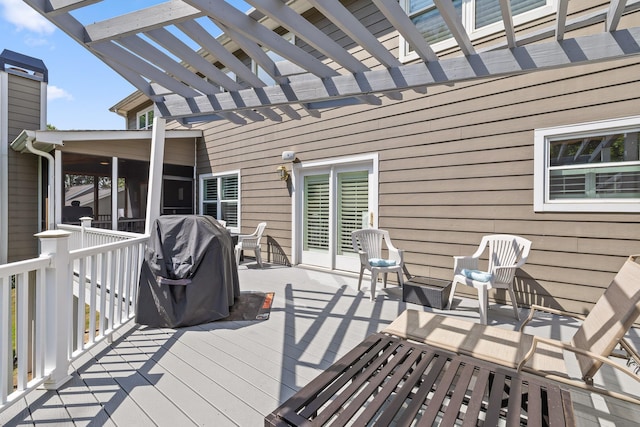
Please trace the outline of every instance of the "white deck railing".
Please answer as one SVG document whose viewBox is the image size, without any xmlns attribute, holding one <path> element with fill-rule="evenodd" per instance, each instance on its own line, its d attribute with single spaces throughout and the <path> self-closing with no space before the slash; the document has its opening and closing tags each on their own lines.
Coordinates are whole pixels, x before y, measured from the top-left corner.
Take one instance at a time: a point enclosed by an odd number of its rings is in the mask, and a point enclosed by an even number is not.
<svg viewBox="0 0 640 427">
<path fill-rule="evenodd" d="M 110 243 L 138 238 L 142 234 L 98 228 L 92 227 L 92 218 L 85 217 L 81 219 L 81 225 L 58 224 L 57 229 L 67 231 L 71 233 L 69 241 L 69 249 L 72 250 L 83 248 L 98 246 Z"/>
<path fill-rule="evenodd" d="M 37 387 L 42 386 L 48 389 L 56 389 L 67 381 L 70 363 L 100 341 L 111 338 L 113 333 L 135 316 L 135 301 L 139 274 L 148 237 L 143 235 L 102 230 L 85 228 L 83 237 L 94 235 L 106 231 L 108 243 L 97 246 L 71 249 L 75 245 L 82 246 L 82 237 L 72 241 L 75 230 L 57 230 L 40 233 L 41 255 L 35 259 L 0 265 L 0 412 Z"/>
</svg>

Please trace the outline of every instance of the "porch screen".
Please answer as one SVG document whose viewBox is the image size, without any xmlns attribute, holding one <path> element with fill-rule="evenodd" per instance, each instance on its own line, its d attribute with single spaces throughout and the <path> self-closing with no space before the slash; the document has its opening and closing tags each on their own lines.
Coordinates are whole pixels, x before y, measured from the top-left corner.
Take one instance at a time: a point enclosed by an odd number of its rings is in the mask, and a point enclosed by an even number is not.
<svg viewBox="0 0 640 427">
<path fill-rule="evenodd" d="M 329 247 L 329 217 L 330 213 L 329 184 L 329 174 L 323 175 L 306 176 L 304 180 L 305 201 L 304 224 L 304 237 L 303 245 L 305 251 L 328 251 Z"/>
<path fill-rule="evenodd" d="M 340 173 L 338 176 L 338 216 L 337 220 L 338 234 L 338 254 L 353 253 L 351 235 L 352 231 L 363 228 L 366 224 L 369 210 L 368 201 L 368 171 L 359 171 L 357 172 Z"/>
</svg>

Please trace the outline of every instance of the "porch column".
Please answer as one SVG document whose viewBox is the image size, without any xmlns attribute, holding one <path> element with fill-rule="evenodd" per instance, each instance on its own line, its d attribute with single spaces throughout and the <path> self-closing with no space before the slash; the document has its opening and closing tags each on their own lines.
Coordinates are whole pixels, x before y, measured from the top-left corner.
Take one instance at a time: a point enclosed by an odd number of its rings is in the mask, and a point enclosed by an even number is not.
<svg viewBox="0 0 640 427">
<path fill-rule="evenodd" d="M 111 207 L 112 230 L 118 230 L 118 157 L 112 157 L 112 169 L 111 198 L 112 202 Z"/>
<path fill-rule="evenodd" d="M 53 193 L 54 200 L 49 202 L 55 204 L 54 213 L 54 220 L 55 225 L 62 223 L 62 208 L 65 202 L 66 194 L 63 173 L 62 160 L 62 151 L 56 149 L 54 153 L 55 171 L 55 178 L 51 185 L 56 187 Z"/>
<path fill-rule="evenodd" d="M 71 326 L 71 306 L 70 295 L 72 294 L 71 283 L 68 276 L 69 266 L 69 254 L 68 241 L 71 233 L 63 230 L 49 230 L 35 235 L 40 239 L 41 255 L 48 255 L 52 257 L 52 261 L 45 271 L 45 322 L 46 326 L 45 335 L 45 370 L 51 373 L 43 385 L 45 389 L 56 390 L 72 377 L 68 374 L 69 364 L 68 351 Z"/>
<path fill-rule="evenodd" d="M 145 229 L 145 234 L 150 234 L 154 222 L 160 215 L 161 191 L 162 183 L 165 137 L 165 128 L 166 120 L 158 116 L 154 117 L 152 134 L 149 176 L 149 180 Z"/>
</svg>

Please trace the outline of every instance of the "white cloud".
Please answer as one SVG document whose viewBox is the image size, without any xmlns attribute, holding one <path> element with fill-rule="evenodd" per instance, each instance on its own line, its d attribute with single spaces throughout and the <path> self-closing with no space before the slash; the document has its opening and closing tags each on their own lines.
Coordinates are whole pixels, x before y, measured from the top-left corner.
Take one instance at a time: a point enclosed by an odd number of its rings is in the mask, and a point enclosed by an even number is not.
<svg viewBox="0 0 640 427">
<path fill-rule="evenodd" d="M 56 27 L 21 0 L 0 0 L 0 4 L 2 16 L 5 20 L 16 26 L 18 30 L 25 30 L 45 35 L 53 33 Z"/>
<path fill-rule="evenodd" d="M 64 99 L 69 101 L 73 100 L 73 96 L 69 93 L 63 89 L 53 85 L 47 85 L 47 95 L 48 101 L 51 101 L 59 99 Z"/>
<path fill-rule="evenodd" d="M 24 43 L 29 47 L 33 47 L 31 48 L 37 47 L 46 46 L 50 45 L 50 41 L 48 38 L 42 37 L 34 37 L 28 36 L 24 38 Z"/>
</svg>

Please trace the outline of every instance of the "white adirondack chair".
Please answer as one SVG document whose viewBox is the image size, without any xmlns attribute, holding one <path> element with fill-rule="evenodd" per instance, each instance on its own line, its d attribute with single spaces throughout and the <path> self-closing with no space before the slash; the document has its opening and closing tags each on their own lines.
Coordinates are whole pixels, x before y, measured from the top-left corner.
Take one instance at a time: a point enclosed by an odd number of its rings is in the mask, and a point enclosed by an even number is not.
<svg viewBox="0 0 640 427">
<path fill-rule="evenodd" d="M 520 319 L 513 286 L 516 270 L 526 263 L 531 247 L 531 241 L 518 236 L 502 234 L 484 236 L 477 251 L 472 256 L 454 256 L 454 274 L 452 286 L 449 298 L 449 310 L 451 307 L 457 283 L 459 283 L 476 288 L 478 292 L 480 318 L 481 324 L 487 324 L 488 294 L 488 289 L 507 289 L 509 293 L 516 319 Z M 488 247 L 488 267 L 486 271 L 478 271 L 479 258 Z"/>
<path fill-rule="evenodd" d="M 238 241 L 235 247 L 235 251 L 236 263 L 239 264 L 240 260 L 240 255 L 243 250 L 253 250 L 255 254 L 256 260 L 260 268 L 264 268 L 263 267 L 261 256 L 261 250 L 260 241 L 267 224 L 266 222 L 262 222 L 258 224 L 258 225 L 254 233 L 247 235 L 238 235 Z"/>
<path fill-rule="evenodd" d="M 358 290 L 360 290 L 364 270 L 369 270 L 371 273 L 371 300 L 374 301 L 378 274 L 382 273 L 384 286 L 386 288 L 388 272 L 397 273 L 399 285 L 403 287 L 403 251 L 394 247 L 390 239 L 388 231 L 377 229 L 363 229 L 352 232 L 352 244 L 355 252 L 359 254 L 361 265 L 358 286 Z M 382 259 L 383 240 L 388 250 L 389 259 Z"/>
</svg>

